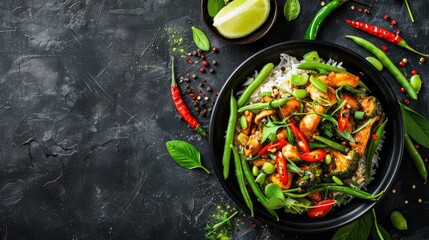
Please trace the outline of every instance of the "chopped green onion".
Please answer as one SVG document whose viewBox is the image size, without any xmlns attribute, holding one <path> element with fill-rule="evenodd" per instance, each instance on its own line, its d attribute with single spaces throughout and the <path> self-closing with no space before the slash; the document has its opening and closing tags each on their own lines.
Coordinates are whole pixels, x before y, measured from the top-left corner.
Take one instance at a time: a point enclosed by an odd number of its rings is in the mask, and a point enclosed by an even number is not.
<svg viewBox="0 0 429 240">
<path fill-rule="evenodd" d="M 313 51 L 306 53 L 303 57 L 303 59 L 307 62 L 320 62 L 320 58 L 317 51 Z"/>
<path fill-rule="evenodd" d="M 292 84 L 297 86 L 301 86 L 306 84 L 308 80 L 308 75 L 304 75 L 292 74 L 291 77 L 290 81 L 291 83 Z"/>
<path fill-rule="evenodd" d="M 355 111 L 354 115 L 355 119 L 362 120 L 364 118 L 365 112 L 361 111 Z"/>
<path fill-rule="evenodd" d="M 294 98 L 301 99 L 302 99 L 306 97 L 307 95 L 307 91 L 304 89 L 294 89 L 293 94 L 296 97 Z"/>
<path fill-rule="evenodd" d="M 257 175 L 258 177 L 259 172 L 259 168 L 258 167 L 254 165 L 252 168 L 252 175 L 256 177 Z"/>
<path fill-rule="evenodd" d="M 328 90 L 326 85 L 319 79 L 313 76 L 310 76 L 310 81 L 316 89 L 317 89 L 325 93 L 327 93 Z"/>
<path fill-rule="evenodd" d="M 242 129 L 247 129 L 248 126 L 247 125 L 246 117 L 243 115 L 242 115 L 239 120 L 240 125 Z"/>
</svg>

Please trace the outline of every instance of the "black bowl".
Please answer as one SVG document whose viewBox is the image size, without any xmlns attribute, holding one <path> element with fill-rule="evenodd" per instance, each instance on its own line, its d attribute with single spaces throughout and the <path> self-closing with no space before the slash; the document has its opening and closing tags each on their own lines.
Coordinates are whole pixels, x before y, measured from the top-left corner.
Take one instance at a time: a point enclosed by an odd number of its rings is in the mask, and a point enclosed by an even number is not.
<svg viewBox="0 0 429 240">
<path fill-rule="evenodd" d="M 208 0 L 201 0 L 201 14 L 206 26 L 213 35 L 219 39 L 225 42 L 233 44 L 246 44 L 254 42 L 258 40 L 267 34 L 273 26 L 276 21 L 278 12 L 278 5 L 277 0 L 270 0 L 271 6 L 269 15 L 263 25 L 249 35 L 240 38 L 234 39 L 230 39 L 223 36 L 213 25 L 213 18 L 208 14 L 207 5 Z"/>
<path fill-rule="evenodd" d="M 404 130 L 399 107 L 392 89 L 380 73 L 362 57 L 350 50 L 334 44 L 318 41 L 293 41 L 278 44 L 264 49 L 250 57 L 235 70 L 224 85 L 216 102 L 210 124 L 210 149 L 214 170 L 222 186 L 232 199 L 244 210 L 248 211 L 242 197 L 234 174 L 230 174 L 228 181 L 223 179 L 222 168 L 222 158 L 225 132 L 229 114 L 229 103 L 231 88 L 236 92 L 242 89 L 242 85 L 245 81 L 247 76 L 252 76 L 255 70 L 260 70 L 267 62 L 279 63 L 279 53 L 286 53 L 301 59 L 304 54 L 310 51 L 316 50 L 322 58 L 327 59 L 331 58 L 337 61 L 342 61 L 349 72 L 357 74 L 362 73 L 361 78 L 371 90 L 371 94 L 377 97 L 380 101 L 384 111 L 389 120 L 385 130 L 385 139 L 382 151 L 380 153 L 381 158 L 375 175 L 375 179 L 368 184 L 367 191 L 374 194 L 384 191 L 388 191 L 399 168 L 403 152 Z M 332 230 L 350 222 L 358 218 L 372 208 L 377 202 L 368 201 L 355 198 L 347 205 L 334 208 L 328 215 L 320 219 L 309 218 L 306 214 L 287 214 L 279 210 L 280 221 L 276 221 L 252 195 L 255 208 L 255 217 L 271 225 L 287 231 L 303 233 L 311 233 Z"/>
</svg>

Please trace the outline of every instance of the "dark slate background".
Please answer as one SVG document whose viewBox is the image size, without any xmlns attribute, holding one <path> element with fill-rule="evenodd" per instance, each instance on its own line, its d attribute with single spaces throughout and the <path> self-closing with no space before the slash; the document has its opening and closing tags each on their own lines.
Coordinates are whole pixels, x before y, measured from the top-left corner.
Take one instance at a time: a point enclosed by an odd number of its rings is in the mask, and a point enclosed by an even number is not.
<svg viewBox="0 0 429 240">
<path fill-rule="evenodd" d="M 231 235 L 236 239 L 274 239 L 321 238 L 322 235 L 298 235 L 281 231 L 250 218 L 230 200 L 213 173 L 209 175 L 200 170 L 185 170 L 176 165 L 165 149 L 165 142 L 174 139 L 187 140 L 201 151 L 203 164 L 212 171 L 208 149 L 208 141 L 189 129 L 184 122 L 179 120 L 169 94 L 170 78 L 169 57 L 176 56 L 176 71 L 179 77 L 197 73 L 200 79 L 186 83 L 196 88 L 201 81 L 214 90 L 209 95 L 208 107 L 215 101 L 214 91 L 219 91 L 229 75 L 243 60 L 263 48 L 282 41 L 302 39 L 307 25 L 320 7 L 320 0 L 301 0 L 302 12 L 297 21 L 286 23 L 281 13 L 271 33 L 256 43 L 243 46 L 225 44 L 209 34 L 212 45 L 218 47 L 221 52 L 207 54 L 209 59 L 219 61 L 214 74 L 197 72 L 201 64 L 186 64 L 186 53 L 197 49 L 192 41 L 191 26 L 196 26 L 208 33 L 200 15 L 199 0 L 1 0 L 0 5 L 0 235 L 2 239 L 204 239 L 204 226 L 221 210 L 239 209 L 239 214 L 233 221 L 234 229 Z M 429 3 L 425 1 L 410 1 L 417 22 L 411 23 L 402 0 L 379 0 L 366 15 L 350 8 L 354 3 L 346 3 L 327 19 L 317 38 L 348 47 L 365 57 L 370 55 L 343 37 L 347 34 L 364 36 L 379 46 L 388 45 L 387 53 L 396 64 L 405 56 L 410 62 L 403 70 L 408 77 L 412 69 L 417 69 L 424 81 L 419 100 L 409 105 L 429 118 L 427 81 L 428 64 L 418 65 L 419 56 L 348 27 L 343 18 L 357 19 L 393 30 L 400 29 L 411 46 L 428 53 L 427 35 L 429 30 Z M 429 195 L 428 187 L 422 183 L 410 159 L 405 155 L 393 188 L 376 208 L 380 222 L 395 239 L 428 239 Z M 393 210 L 400 210 L 408 220 L 409 230 L 404 232 L 395 231 L 387 216 Z M 392 85 L 401 101 L 406 98 L 390 74 L 384 70 L 383 74 Z M 399 22 L 393 28 L 382 18 L 386 13 Z M 209 125 L 209 117 L 198 117 L 207 130 Z M 323 233 L 324 238 L 330 238 L 334 232 Z M 428 157 L 428 151 L 423 151 L 424 157 Z M 278 1 L 282 8 L 285 1 Z"/>
</svg>

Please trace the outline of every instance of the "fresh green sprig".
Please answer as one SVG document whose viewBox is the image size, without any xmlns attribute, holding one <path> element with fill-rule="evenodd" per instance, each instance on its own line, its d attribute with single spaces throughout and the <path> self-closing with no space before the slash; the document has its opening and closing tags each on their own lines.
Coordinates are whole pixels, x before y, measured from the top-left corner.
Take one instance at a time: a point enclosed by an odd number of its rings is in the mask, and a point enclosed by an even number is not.
<svg viewBox="0 0 429 240">
<path fill-rule="evenodd" d="M 221 221 L 211 226 L 209 225 L 208 224 L 205 228 L 206 232 L 205 237 L 208 239 L 215 239 L 215 234 L 222 228 L 223 228 L 227 231 L 231 229 L 232 227 L 230 220 L 238 214 L 238 211 L 235 212 L 229 216 L 227 212 L 224 213 L 221 218 Z"/>
</svg>

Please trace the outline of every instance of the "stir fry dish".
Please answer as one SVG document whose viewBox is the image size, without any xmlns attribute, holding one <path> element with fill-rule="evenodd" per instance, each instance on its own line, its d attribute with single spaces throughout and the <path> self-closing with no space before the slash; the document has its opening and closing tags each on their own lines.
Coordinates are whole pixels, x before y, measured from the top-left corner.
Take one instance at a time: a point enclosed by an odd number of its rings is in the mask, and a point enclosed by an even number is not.
<svg viewBox="0 0 429 240">
<path fill-rule="evenodd" d="M 284 54 L 280 54 L 280 63 L 275 67 L 271 62 L 246 82 L 244 90 L 237 93 L 231 93 L 231 113 L 228 124 L 223 162 L 225 178 L 236 176 L 245 202 L 253 216 L 253 194 L 267 211 L 278 219 L 276 209 L 282 209 L 288 213 L 299 214 L 305 213 L 312 218 L 324 217 L 335 206 L 346 204 L 355 197 L 372 201 L 377 200 L 383 193 L 371 194 L 363 190 L 373 177 L 385 126 L 387 121 L 380 103 L 360 79 L 358 75 L 351 74 L 339 63 L 332 60 L 324 61 L 315 51 L 304 54 L 304 59 L 300 61 L 294 57 Z M 235 172 L 229 173 L 230 157 L 235 162 Z"/>
</svg>

